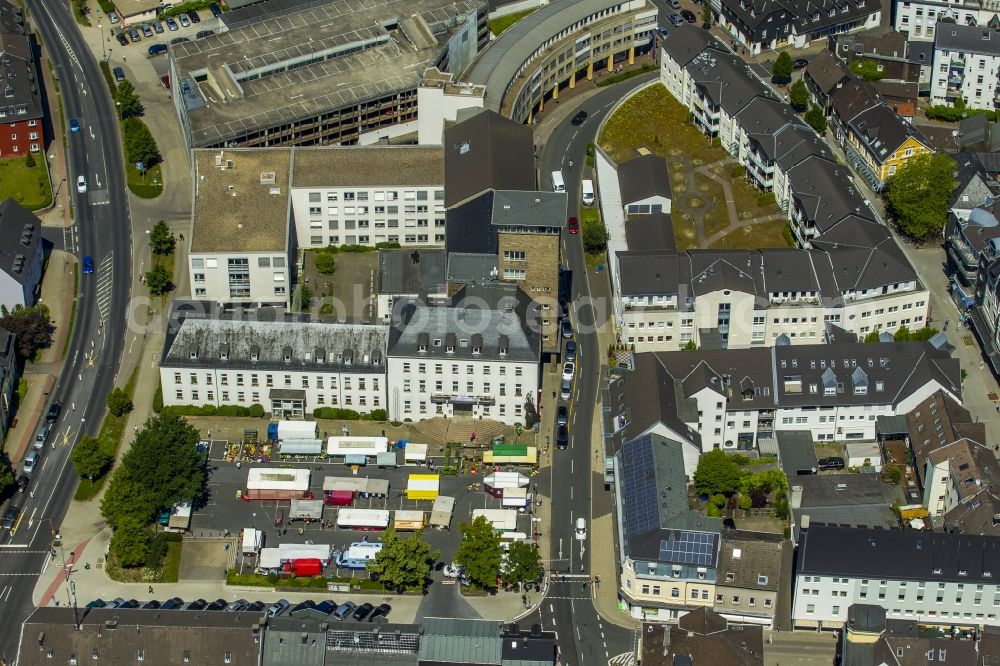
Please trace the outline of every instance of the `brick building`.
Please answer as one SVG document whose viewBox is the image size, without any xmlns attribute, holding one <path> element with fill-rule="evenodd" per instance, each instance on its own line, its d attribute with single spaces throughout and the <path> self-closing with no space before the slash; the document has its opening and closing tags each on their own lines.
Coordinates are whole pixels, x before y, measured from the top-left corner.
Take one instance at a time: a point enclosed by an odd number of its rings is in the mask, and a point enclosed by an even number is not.
<svg viewBox="0 0 1000 666">
<path fill-rule="evenodd" d="M 0 71 L 0 159 L 21 156 L 44 149 L 42 126 L 43 111 L 39 91 L 33 43 L 25 27 L 23 12 L 18 6 L 5 0 L 0 0 Z"/>
</svg>

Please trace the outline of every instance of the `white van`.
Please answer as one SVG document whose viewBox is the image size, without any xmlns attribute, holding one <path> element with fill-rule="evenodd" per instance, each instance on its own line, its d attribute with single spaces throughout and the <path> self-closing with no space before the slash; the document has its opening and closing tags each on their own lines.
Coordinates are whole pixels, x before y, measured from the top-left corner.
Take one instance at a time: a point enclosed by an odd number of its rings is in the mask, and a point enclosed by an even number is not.
<svg viewBox="0 0 1000 666">
<path fill-rule="evenodd" d="M 580 517 L 576 519 L 575 531 L 575 535 L 576 539 L 581 540 L 585 540 L 587 536 L 587 532 L 586 521 L 584 517 Z"/>
<path fill-rule="evenodd" d="M 552 171 L 552 178 L 553 192 L 565 192 L 565 183 L 561 171 Z"/>
<path fill-rule="evenodd" d="M 582 201 L 585 206 L 593 206 L 595 202 L 595 195 L 593 181 L 588 179 L 582 180 Z"/>
</svg>

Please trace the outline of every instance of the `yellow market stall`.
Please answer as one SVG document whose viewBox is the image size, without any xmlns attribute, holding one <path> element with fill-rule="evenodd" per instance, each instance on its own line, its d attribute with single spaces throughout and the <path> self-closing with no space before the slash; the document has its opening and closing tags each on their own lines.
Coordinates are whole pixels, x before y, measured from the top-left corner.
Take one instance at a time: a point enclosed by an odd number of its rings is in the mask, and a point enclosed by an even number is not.
<svg viewBox="0 0 1000 666">
<path fill-rule="evenodd" d="M 408 500 L 426 500 L 433 501 L 438 497 L 440 486 L 440 477 L 436 474 L 409 474 L 406 492 Z"/>
</svg>

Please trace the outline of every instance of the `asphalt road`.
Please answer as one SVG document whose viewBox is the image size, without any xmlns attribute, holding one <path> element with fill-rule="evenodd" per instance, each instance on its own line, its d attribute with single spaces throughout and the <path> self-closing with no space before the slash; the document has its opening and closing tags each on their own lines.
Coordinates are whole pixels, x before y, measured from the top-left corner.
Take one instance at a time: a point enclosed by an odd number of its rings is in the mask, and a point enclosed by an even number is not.
<svg viewBox="0 0 1000 666">
<path fill-rule="evenodd" d="M 582 515 L 590 526 L 592 515 L 602 515 L 611 511 L 612 496 L 603 488 L 603 469 L 592 469 L 592 416 L 598 408 L 599 358 L 595 317 L 580 236 L 566 234 L 564 238 L 563 254 L 566 267 L 573 271 L 571 316 L 578 348 L 578 359 L 570 426 L 570 445 L 567 450 L 554 450 L 552 466 L 551 547 L 549 570 L 556 576 L 567 576 L 565 581 L 552 583 L 539 610 L 522 620 L 522 624 L 541 623 L 545 629 L 558 632 L 562 664 L 573 666 L 603 663 L 634 649 L 635 633 L 603 621 L 591 602 L 589 537 L 581 542 L 575 538 L 575 520 Z M 568 119 L 547 137 L 539 159 L 540 187 L 551 187 L 550 173 L 562 170 L 569 199 L 569 214 L 579 216 L 581 181 L 587 143 L 591 141 L 604 117 L 620 98 L 643 81 L 655 78 L 655 73 L 610 86 L 574 107 L 570 116 L 578 110 L 586 110 L 590 117 L 579 127 L 571 125 Z M 616 557 L 614 553 L 601 552 L 599 557 Z"/>
<path fill-rule="evenodd" d="M 81 131 L 67 136 L 68 182 L 62 186 L 71 188 L 80 255 L 94 257 L 95 275 L 80 275 L 80 290 L 75 322 L 64 368 L 49 397 L 62 402 L 64 409 L 32 479 L 28 494 L 20 498 L 22 516 L 15 533 L 0 544 L 0 596 L 5 620 L 0 627 L 0 656 L 10 661 L 16 653 L 22 620 L 33 610 L 32 595 L 40 570 L 47 565 L 52 529 L 61 523 L 78 483 L 68 454 L 82 432 L 95 435 L 106 407 L 104 400 L 114 384 L 123 349 L 127 303 L 131 281 L 131 227 L 122 156 L 114 107 L 97 63 L 77 29 L 68 4 L 27 0 L 26 6 L 55 72 L 66 116 L 79 118 Z M 88 182 L 87 193 L 77 193 L 76 178 L 82 173 Z M 63 270 L 63 266 L 49 266 L 47 270 Z"/>
</svg>

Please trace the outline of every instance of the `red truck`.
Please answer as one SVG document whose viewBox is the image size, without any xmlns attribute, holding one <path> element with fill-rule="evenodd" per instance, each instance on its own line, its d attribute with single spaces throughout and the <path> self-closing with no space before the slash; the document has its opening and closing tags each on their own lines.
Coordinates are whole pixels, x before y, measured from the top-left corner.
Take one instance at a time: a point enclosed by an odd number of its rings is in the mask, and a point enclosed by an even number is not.
<svg viewBox="0 0 1000 666">
<path fill-rule="evenodd" d="M 354 499 L 354 491 L 348 490 L 326 490 L 324 493 L 324 504 L 330 506 L 352 506 Z"/>
<path fill-rule="evenodd" d="M 321 560 L 317 558 L 303 558 L 290 561 L 284 565 L 284 571 L 299 576 L 315 576 L 322 575 L 323 569 L 323 565 Z"/>
</svg>

